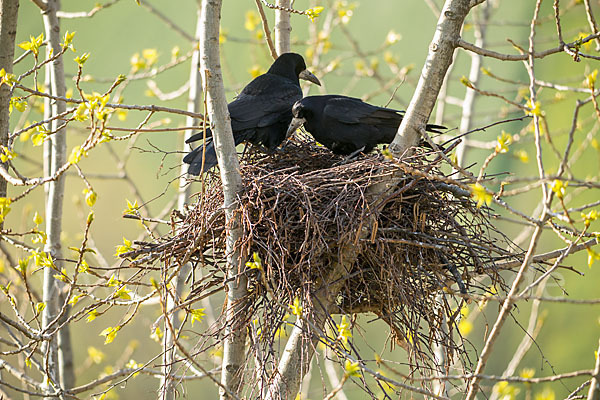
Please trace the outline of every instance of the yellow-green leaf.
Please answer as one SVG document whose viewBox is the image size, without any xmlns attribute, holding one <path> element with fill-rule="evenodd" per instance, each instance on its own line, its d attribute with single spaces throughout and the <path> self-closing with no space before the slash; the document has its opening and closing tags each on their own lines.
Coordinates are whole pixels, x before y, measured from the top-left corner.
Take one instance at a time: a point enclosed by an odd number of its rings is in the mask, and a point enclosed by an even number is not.
<svg viewBox="0 0 600 400">
<path fill-rule="evenodd" d="M 121 328 L 120 326 L 116 326 L 114 327 L 109 327 L 103 330 L 100 334 L 100 336 L 104 336 L 105 340 L 104 345 L 109 344 L 113 342 L 118 332 Z"/>
<path fill-rule="evenodd" d="M 88 323 L 94 320 L 100 313 L 96 310 L 94 309 L 89 311 L 87 317 L 87 321 Z"/>
<path fill-rule="evenodd" d="M 44 302 L 38 302 L 35 307 L 38 314 L 42 312 L 46 307 L 46 303 Z"/>
<path fill-rule="evenodd" d="M 124 237 L 123 238 L 123 244 L 117 246 L 117 250 L 115 254 L 115 256 L 119 256 L 122 254 L 130 251 L 133 250 L 132 246 L 132 242 Z"/>
<path fill-rule="evenodd" d="M 315 18 L 319 17 L 319 15 L 324 9 L 324 7 L 322 6 L 315 6 L 317 7 L 310 8 L 305 11 L 305 13 L 309 19 L 313 22 L 314 22 Z"/>
<path fill-rule="evenodd" d="M 254 251 L 253 256 L 253 260 L 251 261 L 246 262 L 246 266 L 252 269 L 255 269 L 262 270 L 262 261 L 258 253 Z"/>
<path fill-rule="evenodd" d="M 344 366 L 344 371 L 345 375 L 354 377 L 358 377 L 360 374 L 360 366 L 358 362 L 353 362 L 349 360 L 346 360 Z"/>
<path fill-rule="evenodd" d="M 204 316 L 206 315 L 204 311 L 206 309 L 204 308 L 201 308 L 197 309 L 193 309 L 190 311 L 191 315 L 191 323 L 193 327 L 195 321 L 202 322 Z"/>
<path fill-rule="evenodd" d="M 98 349 L 92 346 L 91 346 L 87 348 L 88 355 L 94 364 L 101 364 L 105 357 L 105 353 L 104 353 Z"/>
<path fill-rule="evenodd" d="M 83 53 L 82 55 L 75 58 L 74 60 L 78 65 L 83 66 L 88 59 L 90 55 L 89 53 Z"/>
<path fill-rule="evenodd" d="M 39 225 L 43 222 L 43 218 L 41 217 L 37 211 L 34 213 L 33 222 L 37 225 Z"/>
<path fill-rule="evenodd" d="M 471 191 L 471 195 L 477 203 L 477 207 L 480 208 L 483 204 L 489 205 L 491 204 L 493 196 L 489 193 L 487 191 L 479 182 L 475 184 L 471 184 L 470 187 Z"/>
<path fill-rule="evenodd" d="M 254 31 L 256 28 L 261 22 L 260 18 L 257 12 L 253 10 L 248 10 L 245 14 L 245 21 L 244 26 L 246 30 L 250 31 Z"/>
<path fill-rule="evenodd" d="M 132 292 L 124 286 L 120 288 L 114 293 L 113 298 L 119 298 L 125 300 L 131 300 L 130 292 Z"/>
<path fill-rule="evenodd" d="M 91 207 L 94 205 L 97 199 L 97 194 L 94 190 L 85 188 L 87 189 L 82 190 L 85 195 L 85 201 L 88 206 Z"/>
<path fill-rule="evenodd" d="M 348 323 L 345 315 L 343 315 L 340 323 L 338 326 L 338 334 L 337 339 L 342 341 L 343 343 L 347 343 L 348 339 L 352 337 L 352 334 L 349 328 L 349 323 Z"/>
<path fill-rule="evenodd" d="M 300 301 L 298 297 L 295 297 L 292 304 L 289 305 L 290 309 L 292 313 L 293 314 L 299 317 L 303 316 L 302 315 L 303 308 Z"/>
</svg>

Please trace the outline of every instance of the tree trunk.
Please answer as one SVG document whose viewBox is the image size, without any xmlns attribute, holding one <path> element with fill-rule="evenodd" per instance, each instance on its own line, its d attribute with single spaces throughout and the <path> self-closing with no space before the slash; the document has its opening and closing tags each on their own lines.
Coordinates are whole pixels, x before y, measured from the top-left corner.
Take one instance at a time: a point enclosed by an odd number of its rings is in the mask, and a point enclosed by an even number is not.
<svg viewBox="0 0 600 400">
<path fill-rule="evenodd" d="M 4 69 L 8 73 L 12 73 L 13 67 L 14 53 L 18 14 L 19 0 L 0 0 L 0 69 Z M 9 112 L 10 88 L 6 85 L 0 85 L 0 145 L 7 146 L 8 142 L 9 124 Z M 7 197 L 7 183 L 4 179 L 0 178 L 0 197 Z"/>
<path fill-rule="evenodd" d="M 465 19 L 471 7 L 482 1 L 464 0 L 446 0 L 438 22 L 435 34 L 429 48 L 429 52 L 416 89 L 394 140 L 389 147 L 395 156 L 403 156 L 410 148 L 418 143 L 432 111 L 447 71 L 452 62 L 453 54 Z"/>
<path fill-rule="evenodd" d="M 172 330 L 165 327 L 164 345 L 165 345 L 163 376 L 160 387 L 161 389 L 160 398 L 166 400 L 175 400 L 175 383 L 170 376 L 173 375 L 176 350 L 174 342 L 176 333 L 181 324 L 180 320 L 176 317 L 176 313 L 170 313 L 178 304 L 183 291 L 185 278 L 188 269 L 186 265 L 181 268 L 175 280 L 173 287 L 175 294 L 175 299 L 167 294 L 167 304 L 168 316 Z M 189 84 L 189 89 L 187 106 L 187 110 L 194 113 L 200 113 L 200 98 L 202 90 L 202 81 L 200 75 L 200 63 L 199 48 L 192 54 Z M 189 165 L 182 162 L 179 181 L 179 190 L 177 202 L 177 209 L 182 212 L 188 199 L 190 191 L 190 185 L 187 176 Z M 198 4 L 198 9 L 196 33 L 195 38 L 199 42 L 202 29 L 202 24 L 200 10 L 201 4 Z M 186 126 L 196 126 L 200 123 L 199 119 L 189 116 L 186 119 Z M 192 134 L 193 130 L 184 130 L 184 143 Z"/>
<path fill-rule="evenodd" d="M 60 236 L 62 231 L 62 218 L 65 176 L 63 175 L 49 182 L 47 186 L 46 223 L 47 242 L 44 250 L 51 255 L 59 272 L 63 268 Z M 70 337 L 68 326 L 64 326 L 58 333 L 57 337 L 45 343 L 47 348 L 48 362 L 47 377 L 56 385 L 60 384 L 63 390 L 74 386 L 74 378 Z M 46 330 L 59 313 L 59 308 L 65 303 L 59 304 L 60 291 L 63 286 L 61 282 L 54 278 L 56 271 L 51 268 L 46 267 L 44 271 L 43 299 L 46 304 L 42 318 L 42 330 Z M 60 25 L 56 13 L 60 7 L 59 0 L 47 0 L 47 8 L 43 14 L 46 36 L 49 42 L 47 57 L 50 57 L 50 50 L 57 55 L 61 50 L 61 38 Z M 66 128 L 58 129 L 63 122 L 55 118 L 51 125 L 51 129 L 54 133 L 50 140 L 50 169 L 49 174 L 53 175 L 66 161 Z M 55 96 L 64 97 L 66 91 L 64 77 L 64 69 L 62 57 L 58 58 L 48 65 L 46 72 L 50 77 L 50 93 Z M 66 104 L 60 101 L 52 102 L 51 110 L 53 117 L 65 111 Z"/>
<path fill-rule="evenodd" d="M 481 8 L 481 13 L 474 13 L 473 21 L 474 25 L 475 45 L 484 48 L 486 43 L 485 39 L 490 15 L 491 3 L 487 1 Z M 473 115 L 475 108 L 475 103 L 478 95 L 476 91 L 467 87 L 463 103 L 463 109 L 459 128 L 459 132 L 463 133 L 471 130 L 473 121 Z M 468 79 L 476 86 L 478 82 L 481 74 L 481 67 L 483 58 L 480 54 L 474 53 L 470 53 L 471 65 Z M 457 164 L 464 167 L 464 161 L 467 150 L 466 144 L 463 140 L 456 149 Z"/>
<path fill-rule="evenodd" d="M 280 55 L 291 51 L 291 45 L 290 36 L 292 28 L 290 21 L 290 13 L 279 9 L 275 11 L 275 43 L 277 54 Z M 291 0 L 277 0 L 277 6 L 289 9 L 291 6 Z"/>
<path fill-rule="evenodd" d="M 310 303 L 316 306 L 311 313 L 297 319 L 286 345 L 273 380 L 267 391 L 266 400 L 280 400 L 295 399 L 300 388 L 301 383 L 308 370 L 321 334 L 325 331 L 325 324 L 335 306 L 337 295 L 345 282 L 342 278 L 347 272 L 345 266 L 354 262 L 360 253 L 359 247 L 355 246 L 339 249 L 339 259 L 333 264 L 330 274 L 323 281 L 316 284 L 317 289 L 311 294 L 312 298 Z M 371 231 L 366 229 L 362 232 L 366 234 Z"/>
<path fill-rule="evenodd" d="M 221 71 L 219 45 L 219 31 L 222 0 L 203 0 L 201 13 L 202 29 L 200 45 L 201 71 L 207 98 L 207 109 L 213 130 L 213 135 L 224 195 L 224 205 L 226 220 L 227 279 L 230 279 L 227 285 L 226 322 L 220 395 L 221 399 L 229 399 L 231 394 L 237 395 L 241 389 L 245 360 L 245 352 L 246 330 L 243 324 L 245 317 L 243 310 L 245 303 L 244 299 L 247 293 L 247 279 L 242 275 L 238 275 L 244 267 L 238 245 L 242 234 L 242 228 L 239 214 L 235 211 L 238 204 L 238 195 L 242 190 L 242 183 L 239 171 L 239 163 L 235 148 Z"/>
</svg>

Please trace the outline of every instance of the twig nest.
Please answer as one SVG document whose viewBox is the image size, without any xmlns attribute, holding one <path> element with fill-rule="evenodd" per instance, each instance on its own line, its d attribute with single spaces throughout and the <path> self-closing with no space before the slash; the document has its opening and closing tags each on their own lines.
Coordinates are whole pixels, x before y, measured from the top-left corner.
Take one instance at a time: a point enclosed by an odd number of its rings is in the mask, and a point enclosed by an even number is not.
<svg viewBox="0 0 600 400">
<path fill-rule="evenodd" d="M 344 288 L 337 298 L 342 312 L 370 311 L 389 316 L 401 310 L 411 309 L 401 314 L 407 317 L 415 313 L 424 317 L 435 308 L 430 305 L 436 292 L 466 292 L 472 289 L 472 276 L 486 274 L 495 282 L 500 279 L 495 270 L 495 260 L 507 256 L 508 252 L 497 246 L 493 228 L 486 210 L 478 209 L 461 183 L 445 177 L 438 169 L 439 162 L 428 161 L 424 154 L 414 158 L 411 165 L 388 159 L 380 154 L 371 154 L 349 162 L 321 147 L 307 141 L 290 141 L 283 150 L 270 155 L 255 152 L 245 155 L 241 170 L 245 190 L 240 199 L 237 212 L 241 213 L 244 235 L 241 245 L 242 253 L 250 262 L 256 252 L 264 274 L 257 284 L 269 286 L 267 291 L 279 297 L 280 304 L 289 304 L 294 297 L 313 289 L 314 283 L 326 278 L 333 263 L 341 259 L 347 262 Z M 194 259 L 202 263 L 217 263 L 225 261 L 224 216 L 220 211 L 223 199 L 218 177 L 214 174 L 207 183 L 207 189 L 190 212 L 179 237 L 186 245 L 195 244 L 198 251 Z M 359 256 L 343 258 L 350 248 Z"/>
<path fill-rule="evenodd" d="M 448 301 L 435 301 L 438 293 L 458 294 L 486 290 L 477 286 L 474 276 L 488 275 L 492 284 L 502 283 L 495 266 L 496 261 L 508 259 L 512 255 L 501 246 L 507 242 L 490 221 L 489 209 L 478 209 L 462 183 L 449 178 L 439 171 L 440 159 L 422 152 L 407 163 L 389 159 L 380 154 L 369 154 L 349 162 L 312 142 L 297 140 L 288 142 L 284 149 L 270 155 L 252 151 L 244 155 L 241 170 L 244 188 L 235 212 L 240 213 L 244 234 L 238 245 L 244 258 L 240 267 L 250 278 L 249 319 L 262 308 L 265 331 L 275 332 L 281 324 L 282 306 L 292 303 L 295 298 L 308 298 L 307 294 L 327 286 L 332 266 L 342 263 L 345 269 L 342 288 L 335 296 L 339 313 L 374 312 L 390 325 L 397 338 L 417 342 L 430 343 L 441 323 L 440 306 L 448 317 L 456 314 Z M 224 269 L 226 259 L 223 196 L 218 174 L 214 171 L 206 175 L 205 188 L 172 235 L 145 255 L 145 262 L 161 258 L 169 265 L 191 261 L 196 265 L 219 271 Z M 212 285 L 204 281 L 194 294 Z"/>
</svg>

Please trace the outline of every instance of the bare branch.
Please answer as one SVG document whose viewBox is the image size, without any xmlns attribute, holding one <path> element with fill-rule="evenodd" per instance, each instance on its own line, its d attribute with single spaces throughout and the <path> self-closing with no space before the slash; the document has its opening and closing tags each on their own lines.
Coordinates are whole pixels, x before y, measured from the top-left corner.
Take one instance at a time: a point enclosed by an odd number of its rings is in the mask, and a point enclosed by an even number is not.
<svg viewBox="0 0 600 400">
<path fill-rule="evenodd" d="M 437 25 L 436 31 L 429 48 L 429 52 L 416 89 L 394 140 L 390 145 L 390 149 L 395 156 L 404 156 L 408 149 L 417 144 L 421 135 L 419 130 L 423 130 L 433 109 L 447 71 L 452 62 L 453 55 L 456 44 L 459 39 L 463 23 L 471 7 L 469 0 L 446 0 Z"/>
<path fill-rule="evenodd" d="M 486 57 L 490 57 L 505 61 L 523 61 L 528 59 L 528 54 L 511 55 L 499 53 L 494 51 L 481 48 L 465 41 L 460 37 L 456 42 L 456 46 L 481 55 Z M 558 46 L 538 53 L 534 53 L 534 58 L 541 58 L 564 51 L 563 46 Z M 592 40 L 600 38 L 600 33 L 589 35 L 581 40 L 580 44 L 584 44 Z M 569 48 L 577 46 L 576 45 L 580 41 L 573 41 L 564 45 Z M 584 56 L 583 54 L 579 53 L 579 55 Z"/>
<path fill-rule="evenodd" d="M 269 28 L 268 23 L 262 4 L 260 0 L 255 0 L 259 14 L 261 18 L 263 30 L 271 56 L 274 60 L 277 59 L 278 55 L 277 51 L 273 42 Z"/>
</svg>

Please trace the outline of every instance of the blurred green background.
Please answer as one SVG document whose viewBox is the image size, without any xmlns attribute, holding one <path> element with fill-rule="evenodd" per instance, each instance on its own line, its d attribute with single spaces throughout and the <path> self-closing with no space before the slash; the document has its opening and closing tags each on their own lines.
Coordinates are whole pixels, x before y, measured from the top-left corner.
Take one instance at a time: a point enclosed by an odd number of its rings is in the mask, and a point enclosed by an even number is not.
<svg viewBox="0 0 600 400">
<path fill-rule="evenodd" d="M 306 86 L 308 93 L 343 93 L 358 97 L 368 96 L 369 102 L 385 106 L 396 92 L 390 107 L 404 109 L 409 103 L 435 29 L 436 17 L 424 1 L 358 1 L 346 3 L 297 0 L 294 7 L 302 10 L 319 4 L 326 8 L 313 24 L 304 16 L 292 15 L 292 49 L 306 56 L 314 53 L 314 32 L 322 31 L 329 10 L 352 12 L 349 22 L 321 39 L 327 50 L 311 68 L 324 84 L 322 88 Z M 157 49 L 156 67 L 170 62 L 174 47 L 185 55 L 194 45 L 163 23 L 154 13 L 130 0 L 122 0 L 89 18 L 62 19 L 62 30 L 77 31 L 74 42 L 78 54 L 90 52 L 83 74 L 90 77 L 80 85 L 85 92 L 105 92 L 118 75 L 131 73 L 131 58 L 147 49 Z M 142 232 L 138 223 L 122 219 L 127 200 L 146 203 L 151 215 L 158 215 L 176 194 L 178 170 L 183 147 L 181 131 L 141 134 L 125 168 L 130 179 L 136 183 L 139 193 L 132 193 L 129 185 L 120 180 L 90 179 L 98 196 L 92 233 L 97 246 L 112 264 L 117 261 L 113 254 L 123 238 L 135 238 Z M 517 370 L 533 367 L 536 377 L 592 368 L 600 334 L 600 306 L 544 303 L 539 308 L 545 320 L 541 332 Z M 157 305 L 147 307 L 106 346 L 101 330 L 123 316 L 125 310 L 113 310 L 87 325 L 84 320 L 74 325 L 73 337 L 79 385 L 99 376 L 110 365 L 121 366 L 130 359 L 143 363 L 160 352 L 160 345 L 150 338 L 150 326 L 161 313 Z M 252 78 L 253 71 L 266 71 L 272 60 L 249 11 L 256 12 L 254 0 L 226 0 L 223 5 L 222 22 L 223 41 L 221 52 L 225 83 L 229 99 Z M 494 7 L 487 31 L 487 48 L 517 55 L 507 37 L 526 48 L 534 2 L 505 1 Z M 521 132 L 523 139 L 491 164 L 487 171 L 521 177 L 537 177 L 533 144 L 527 121 L 501 125 L 473 135 L 474 140 L 491 143 L 504 131 L 514 134 Z M 543 295 L 580 299 L 600 297 L 600 261 L 589 268 L 585 251 L 565 260 L 585 277 L 564 269 L 555 274 Z M 558 92 L 544 87 L 539 94 L 554 144 L 561 152 L 565 146 L 576 100 L 587 97 L 580 93 Z M 483 66 L 502 78 L 523 84 L 503 82 L 484 74 L 477 86 L 524 104 L 528 77 L 523 63 L 484 59 Z M 577 63 L 564 53 L 536 61 L 537 79 L 581 88 L 586 75 L 599 66 L 597 61 L 584 60 Z M 354 336 L 363 357 L 371 360 L 374 351 L 406 373 L 404 349 L 390 349 L 387 326 L 369 316 L 358 317 L 365 331 Z M 523 337 L 532 302 L 521 302 L 508 321 L 485 373 L 500 375 Z M 82 191 L 86 187 L 77 176 L 68 176 L 65 203 L 65 248 L 81 244 L 82 218 L 88 212 Z M 478 127 L 524 113 L 496 98 L 478 96 L 472 127 Z M 193 37 L 196 21 L 195 1 L 154 1 L 150 4 Z M 496 317 L 498 305 L 492 301 L 474 323 L 472 331 L 465 335 L 469 362 L 475 363 L 484 339 Z M 39 189 L 15 205 L 5 224 L 16 230 L 31 226 L 33 211 L 43 212 L 43 189 Z M 155 398 L 159 380 L 142 374 L 108 392 L 110 398 Z M 159 104 L 174 108 L 186 108 L 186 95 L 166 102 L 149 95 L 146 80 L 132 81 L 122 95 L 125 104 Z M 43 32 L 41 14 L 32 1 L 20 2 L 17 44 Z M 573 176 L 599 182 L 600 152 L 589 140 L 572 166 Z M 581 3 L 566 3 L 562 23 L 566 42 L 590 31 Z M 86 174 L 117 174 L 114 158 L 101 145 L 79 164 Z M 551 1 L 544 2 L 536 38 L 536 48 L 545 49 L 557 46 Z M 41 149 L 28 142 L 17 142 L 16 152 L 27 156 L 15 161 L 21 172 L 29 176 L 40 175 Z M 189 77 L 189 60 L 153 78 L 160 90 L 166 93 L 180 88 Z M 460 49 L 448 85 L 448 95 L 463 99 L 466 89 L 459 79 L 469 74 L 471 57 Z M 206 380 L 185 382 L 178 386 L 184 398 L 215 398 L 215 385 Z M 597 139 L 598 121 L 590 104 L 583 107 L 575 142 L 577 149 L 591 129 Z M 582 377 L 559 383 L 535 385 L 531 390 L 535 396 L 550 387 L 560 399 L 584 381 Z M 599 200 L 598 189 L 568 188 L 569 208 Z M 539 203 L 540 189 L 507 200 L 515 208 L 529 215 Z M 323 398 L 323 372 L 315 365 L 311 388 L 304 398 Z M 492 150 L 472 149 L 464 162 L 476 172 Z M 536 252 L 541 253 L 565 246 L 552 231 L 545 233 Z M 462 108 L 448 104 L 442 123 L 452 129 L 458 127 Z M 111 126 L 135 127 L 147 114 L 129 111 L 125 121 L 111 120 Z M 151 121 L 174 127 L 185 125 L 183 117 L 156 113 Z M 86 11 L 95 6 L 91 1 L 62 1 L 63 11 Z M 74 53 L 66 53 L 65 59 L 68 87 L 73 88 L 72 76 L 78 71 Z M 524 226 L 499 220 L 497 226 L 513 239 L 522 231 Z M 70 130 L 68 138 L 69 151 L 88 137 L 85 130 Z M 350 399 L 364 399 L 368 395 L 354 384 L 346 384 L 345 391 Z M 556 171 L 558 163 L 545 144 L 544 158 L 548 171 Z M 381 91 L 381 82 L 388 83 L 404 68 L 407 78 Z M 98 365 L 89 356 L 90 345 L 105 354 Z M 197 359 L 217 367 L 219 359 L 207 353 Z M 464 28 L 464 38 L 473 43 L 472 18 Z M 16 74 L 32 67 L 30 56 L 17 65 Z M 515 398 L 526 398 L 527 386 L 515 385 L 520 391 Z M 213 299 L 216 315 L 220 314 L 221 299 Z M 274 25 L 273 10 L 266 10 L 272 30 Z M 120 155 L 125 150 L 125 142 L 113 147 Z M 529 162 L 518 156 L 517 150 L 527 151 Z M 597 55 L 593 45 L 583 50 Z M 0 309 L 8 312 L 8 307 L 2 299 Z M 193 344 L 194 331 L 185 332 Z M 206 325 L 197 324 L 193 330 L 206 329 Z M 9 188 L 10 197 L 21 190 Z M 356 45 L 365 56 L 356 56 Z M 29 119 L 41 118 L 33 112 Z M 508 281 L 514 274 L 503 274 Z M 13 126 L 19 118 L 13 114 Z M 29 77 L 24 84 L 33 85 Z M 591 228 L 600 231 L 597 223 Z"/>
</svg>

